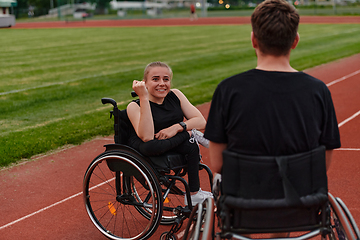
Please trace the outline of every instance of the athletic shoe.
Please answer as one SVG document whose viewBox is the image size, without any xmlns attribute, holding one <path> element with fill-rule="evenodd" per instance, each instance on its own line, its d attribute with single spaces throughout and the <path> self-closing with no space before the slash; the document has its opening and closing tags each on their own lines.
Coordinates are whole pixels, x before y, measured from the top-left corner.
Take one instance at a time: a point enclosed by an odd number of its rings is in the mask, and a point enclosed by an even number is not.
<svg viewBox="0 0 360 240">
<path fill-rule="evenodd" d="M 207 148 L 209 148 L 209 140 L 203 137 L 204 134 L 201 132 L 195 129 L 193 129 L 191 130 L 192 134 L 191 139 L 195 139 L 196 142 Z"/>
<path fill-rule="evenodd" d="M 200 188 L 198 192 L 196 194 L 192 195 L 191 194 L 191 198 L 192 206 L 194 206 L 199 203 L 202 203 L 206 198 L 211 197 L 213 198 L 213 194 L 210 192 L 200 190 L 202 189 Z M 184 201 L 185 205 L 188 205 L 187 199 L 185 194 L 185 198 Z"/>
</svg>

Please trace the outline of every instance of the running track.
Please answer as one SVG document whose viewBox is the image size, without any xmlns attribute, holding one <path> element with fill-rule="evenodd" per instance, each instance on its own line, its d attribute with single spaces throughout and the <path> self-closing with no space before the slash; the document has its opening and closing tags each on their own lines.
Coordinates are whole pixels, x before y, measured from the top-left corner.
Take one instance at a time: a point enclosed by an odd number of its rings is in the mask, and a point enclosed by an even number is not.
<svg viewBox="0 0 360 240">
<path fill-rule="evenodd" d="M 81 195 L 82 187 L 82 179 L 86 169 L 92 159 L 104 150 L 102 145 L 113 142 L 111 137 L 94 139 L 79 146 L 71 147 L 60 150 L 55 153 L 36 158 L 32 161 L 7 169 L 0 171 L 0 239 L 107 239 L 100 234 L 90 221 L 86 213 Z M 357 178 L 360 172 L 360 143 L 359 139 L 360 131 L 360 54 L 328 64 L 309 69 L 306 72 L 322 80 L 328 85 L 333 97 L 339 124 L 342 143 L 342 148 L 334 152 L 332 165 L 328 173 L 329 179 L 329 190 L 335 196 L 339 196 L 347 205 L 358 223 L 360 223 L 360 201 L 358 191 L 360 187 L 360 182 Z M 163 232 L 169 230 L 169 226 L 161 226 L 151 239 L 159 239 L 159 235 Z M 202 189 L 209 190 L 205 176 L 201 174 Z M 206 117 L 208 113 L 209 104 L 198 106 Z M 208 164 L 208 154 L 207 149 L 201 148 L 204 162 Z M 312 19 L 315 23 L 325 22 L 326 18 Z M 355 20 L 346 20 L 340 17 L 337 21 L 350 22 Z M 239 22 L 225 23 L 220 24 L 239 24 Z M 311 21 L 302 19 L 302 23 Z M 174 25 L 182 25 L 181 21 Z M 359 18 L 354 19 L 359 23 Z M 146 25 L 150 25 L 151 19 Z"/>
<path fill-rule="evenodd" d="M 96 21 L 92 20 L 82 21 L 67 22 L 63 21 L 45 22 L 38 22 L 18 23 L 12 28 L 58 28 L 81 27 L 122 27 L 145 26 L 173 26 L 180 25 L 184 26 L 193 25 L 214 25 L 237 24 L 250 24 L 250 17 L 211 17 L 207 18 L 200 18 L 196 21 L 191 21 L 187 18 L 159 19 L 154 19 L 150 20 L 146 19 L 117 20 L 100 20 Z M 317 16 L 301 16 L 301 23 L 337 23 L 335 24 L 344 23 L 360 23 L 360 17 L 356 16 L 346 17 L 339 16 L 333 17 L 325 16 L 321 17 Z"/>
</svg>

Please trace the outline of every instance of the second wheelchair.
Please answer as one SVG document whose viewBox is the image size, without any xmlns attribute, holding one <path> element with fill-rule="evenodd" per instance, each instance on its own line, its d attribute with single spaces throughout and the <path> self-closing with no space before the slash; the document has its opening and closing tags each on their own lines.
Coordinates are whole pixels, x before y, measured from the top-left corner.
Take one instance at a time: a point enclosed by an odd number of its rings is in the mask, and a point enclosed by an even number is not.
<svg viewBox="0 0 360 240">
<path fill-rule="evenodd" d="M 360 240 L 360 233 L 355 221 L 345 204 L 338 198 L 333 197 L 327 190 L 327 180 L 325 162 L 325 147 L 321 146 L 308 152 L 286 156 L 248 156 L 227 151 L 223 153 L 224 160 L 222 181 L 214 187 L 216 199 L 216 207 L 212 198 L 208 198 L 204 203 L 195 206 L 191 215 L 183 239 L 201 240 L 220 239 L 235 239 L 248 240 L 254 237 L 258 239 L 271 239 L 278 238 L 292 240 L 303 240 L 319 236 L 323 239 Z M 215 231 L 215 220 L 217 220 L 219 231 Z M 217 189 L 222 194 L 216 194 Z"/>
</svg>

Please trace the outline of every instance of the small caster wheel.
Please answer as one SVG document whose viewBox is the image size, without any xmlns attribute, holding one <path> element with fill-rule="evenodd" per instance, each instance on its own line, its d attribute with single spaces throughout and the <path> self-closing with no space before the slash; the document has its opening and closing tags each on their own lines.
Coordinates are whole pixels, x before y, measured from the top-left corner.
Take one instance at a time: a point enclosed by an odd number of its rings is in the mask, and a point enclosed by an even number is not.
<svg viewBox="0 0 360 240">
<path fill-rule="evenodd" d="M 169 236 L 167 236 L 168 234 L 167 230 L 166 232 L 163 232 L 160 237 L 160 240 L 178 240 L 176 236 L 173 234 L 172 234 Z"/>
</svg>

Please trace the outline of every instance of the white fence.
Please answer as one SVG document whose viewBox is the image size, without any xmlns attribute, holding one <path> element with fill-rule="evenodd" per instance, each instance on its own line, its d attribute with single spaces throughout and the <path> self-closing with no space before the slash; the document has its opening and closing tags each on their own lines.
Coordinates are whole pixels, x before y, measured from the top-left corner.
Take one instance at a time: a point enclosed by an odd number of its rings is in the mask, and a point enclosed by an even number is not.
<svg viewBox="0 0 360 240">
<path fill-rule="evenodd" d="M 96 6 L 96 3 L 91 4 L 89 3 L 82 3 L 78 4 L 69 4 L 63 5 L 58 8 L 54 8 L 49 10 L 48 18 L 49 17 L 58 17 L 59 11 L 61 16 L 70 15 L 72 15 L 76 9 L 80 9 L 95 10 Z"/>
</svg>

